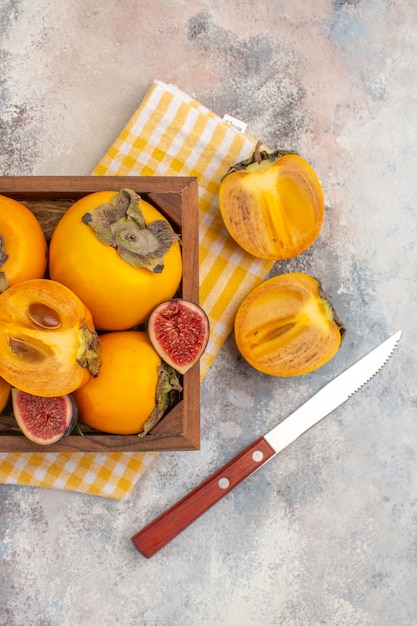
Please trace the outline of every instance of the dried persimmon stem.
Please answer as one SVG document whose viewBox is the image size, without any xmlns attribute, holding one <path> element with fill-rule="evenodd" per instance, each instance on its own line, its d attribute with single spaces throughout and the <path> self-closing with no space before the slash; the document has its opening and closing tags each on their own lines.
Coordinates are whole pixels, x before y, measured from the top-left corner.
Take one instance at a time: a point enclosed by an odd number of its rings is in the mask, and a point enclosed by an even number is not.
<svg viewBox="0 0 417 626">
<path fill-rule="evenodd" d="M 256 162 L 256 163 L 260 164 L 262 160 L 261 153 L 260 149 L 262 145 L 262 142 L 260 141 L 259 140 L 256 144 L 254 152 L 254 158 Z"/>
</svg>

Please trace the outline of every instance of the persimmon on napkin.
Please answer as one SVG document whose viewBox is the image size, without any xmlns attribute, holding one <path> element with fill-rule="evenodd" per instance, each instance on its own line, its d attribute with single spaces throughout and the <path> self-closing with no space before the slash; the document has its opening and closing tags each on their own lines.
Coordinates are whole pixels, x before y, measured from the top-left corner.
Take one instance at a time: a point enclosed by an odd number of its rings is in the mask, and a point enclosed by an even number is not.
<svg viewBox="0 0 417 626">
<path fill-rule="evenodd" d="M 211 327 L 209 344 L 201 360 L 201 379 L 205 375 L 226 338 L 232 331 L 234 318 L 238 305 L 246 294 L 267 275 L 273 263 L 255 259 L 243 251 L 226 232 L 218 209 L 218 191 L 221 178 L 232 165 L 251 156 L 257 140 L 241 132 L 173 85 L 155 81 L 137 110 L 94 170 L 92 175 L 173 176 L 197 176 L 199 187 L 199 229 L 200 303 L 208 315 Z M 0 483 L 21 484 L 77 491 L 121 500 L 128 494 L 157 454 L 153 452 L 75 453 L 48 452 L 42 453 L 0 453 Z"/>
</svg>

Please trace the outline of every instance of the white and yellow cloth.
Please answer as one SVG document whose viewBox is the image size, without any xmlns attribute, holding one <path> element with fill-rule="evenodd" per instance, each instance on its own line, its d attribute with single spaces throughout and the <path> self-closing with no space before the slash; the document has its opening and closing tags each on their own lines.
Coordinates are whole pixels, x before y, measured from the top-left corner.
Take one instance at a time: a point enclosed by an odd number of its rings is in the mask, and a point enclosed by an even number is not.
<svg viewBox="0 0 417 626">
<path fill-rule="evenodd" d="M 93 171 L 93 175 L 172 176 L 196 176 L 199 184 L 199 230 L 200 304 L 209 316 L 211 329 L 209 345 L 201 361 L 201 378 L 203 378 L 225 340 L 232 330 L 235 313 L 242 298 L 267 275 L 273 264 L 252 258 L 236 245 L 225 230 L 218 208 L 218 191 L 221 178 L 233 164 L 250 156 L 256 143 L 255 139 L 239 131 L 176 87 L 155 80 L 143 101 L 115 141 Z M 111 453 L 0 453 L 0 483 L 30 485 L 77 491 L 119 499 L 127 495 L 157 454 L 153 452 L 136 453 L 117 452 Z"/>
</svg>

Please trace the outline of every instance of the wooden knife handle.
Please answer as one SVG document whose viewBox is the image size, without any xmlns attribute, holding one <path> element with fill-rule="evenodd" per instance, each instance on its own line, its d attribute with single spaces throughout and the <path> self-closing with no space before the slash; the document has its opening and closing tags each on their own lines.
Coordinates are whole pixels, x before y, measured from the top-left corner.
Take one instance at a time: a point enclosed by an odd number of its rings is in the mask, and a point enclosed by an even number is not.
<svg viewBox="0 0 417 626">
<path fill-rule="evenodd" d="M 205 481 L 183 498 L 137 533 L 131 538 L 138 551 L 148 558 L 152 556 L 173 539 L 205 512 L 228 493 L 237 485 L 252 474 L 275 454 L 274 450 L 262 436 Z"/>
</svg>

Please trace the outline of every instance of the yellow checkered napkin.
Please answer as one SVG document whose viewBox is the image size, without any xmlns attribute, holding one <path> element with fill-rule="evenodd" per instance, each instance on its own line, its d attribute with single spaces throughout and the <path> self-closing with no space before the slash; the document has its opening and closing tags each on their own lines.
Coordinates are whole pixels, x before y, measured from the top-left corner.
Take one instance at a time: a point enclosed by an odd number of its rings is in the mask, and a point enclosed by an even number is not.
<svg viewBox="0 0 417 626">
<path fill-rule="evenodd" d="M 201 377 L 203 378 L 225 340 L 232 330 L 235 313 L 243 297 L 266 276 L 273 264 L 255 259 L 238 247 L 228 235 L 219 214 L 218 191 L 221 178 L 233 164 L 250 156 L 256 143 L 254 139 L 242 133 L 176 87 L 155 80 L 138 109 L 93 171 L 93 175 L 176 176 L 196 176 L 199 182 L 200 302 L 209 317 L 211 329 L 209 344 L 201 360 Z M 42 454 L 0 454 L 0 482 L 5 483 L 34 485 L 85 492 L 120 499 L 127 495 L 153 459 L 156 453 L 122 453 L 96 454 L 48 453 Z"/>
</svg>

